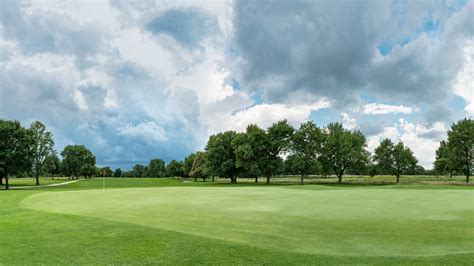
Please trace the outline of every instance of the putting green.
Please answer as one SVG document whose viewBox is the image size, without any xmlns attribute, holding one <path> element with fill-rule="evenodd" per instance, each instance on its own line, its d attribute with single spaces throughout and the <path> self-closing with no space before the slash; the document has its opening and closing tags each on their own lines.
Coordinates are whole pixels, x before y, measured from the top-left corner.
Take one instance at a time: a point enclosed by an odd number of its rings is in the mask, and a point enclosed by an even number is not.
<svg viewBox="0 0 474 266">
<path fill-rule="evenodd" d="M 28 197 L 21 202 L 22 207 L 36 210 L 85 216 L 124 222 L 239 243 L 256 247 L 312 254 L 382 256 L 428 256 L 467 253 L 472 253 L 474 249 L 474 190 L 380 189 L 364 188 L 311 190 L 282 187 L 168 187 L 156 188 L 94 190 L 37 193 Z"/>
</svg>

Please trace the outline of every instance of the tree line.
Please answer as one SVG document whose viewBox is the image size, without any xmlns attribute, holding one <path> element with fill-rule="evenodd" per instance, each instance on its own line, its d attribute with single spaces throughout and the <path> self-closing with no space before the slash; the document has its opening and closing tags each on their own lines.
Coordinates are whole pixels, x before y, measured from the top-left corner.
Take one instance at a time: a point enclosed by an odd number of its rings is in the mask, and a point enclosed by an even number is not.
<svg viewBox="0 0 474 266">
<path fill-rule="evenodd" d="M 474 123 L 472 119 L 465 118 L 453 124 L 448 132 L 448 139 L 442 141 L 436 153 L 436 159 L 433 172 L 426 171 L 422 166 L 417 165 L 418 161 L 411 150 L 401 141 L 394 143 L 389 139 L 382 140 L 372 155 L 366 150 L 366 139 L 363 133 L 358 130 L 347 130 L 339 123 L 331 123 L 321 129 L 312 121 L 302 123 L 298 128 L 294 128 L 285 120 L 274 123 L 268 129 L 263 129 L 254 124 L 249 124 L 244 132 L 226 131 L 210 136 L 204 151 L 191 154 L 183 161 L 183 175 L 198 178 L 219 177 L 228 178 L 232 183 L 236 183 L 238 178 L 254 178 L 257 183 L 260 176 L 266 178 L 266 183 L 270 183 L 272 177 L 278 175 L 298 175 L 302 184 L 306 176 L 319 174 L 324 178 L 330 175 L 335 175 L 341 184 L 344 174 L 369 175 L 394 175 L 398 184 L 402 175 L 424 174 L 429 173 L 440 174 L 453 173 L 465 175 L 467 184 L 473 169 L 474 131 Z"/>
<path fill-rule="evenodd" d="M 373 176 L 381 174 L 394 175 L 398 184 L 401 175 L 427 173 L 419 164 L 413 153 L 403 142 L 394 143 L 389 139 L 384 139 L 371 155 L 366 149 L 366 139 L 363 133 L 357 130 L 347 130 L 339 123 L 331 123 L 321 129 L 312 121 L 302 123 L 298 128 L 294 128 L 286 120 L 278 121 L 266 129 L 261 128 L 254 124 L 248 125 L 245 132 L 227 131 L 210 136 L 204 151 L 200 151 L 190 154 L 182 161 L 173 160 L 167 164 L 161 159 L 152 159 L 147 165 L 137 164 L 129 171 L 122 171 L 119 167 L 113 171 L 110 167 L 97 168 L 95 155 L 83 145 L 67 145 L 59 155 L 54 148 L 53 136 L 40 121 L 35 121 L 27 128 L 22 127 L 19 121 L 0 120 L 0 185 L 5 179 L 5 188 L 9 189 L 9 176 L 33 176 L 37 185 L 40 185 L 40 175 L 67 176 L 71 179 L 76 179 L 82 176 L 89 179 L 93 176 L 116 177 L 191 177 L 205 181 L 209 178 L 219 177 L 228 179 L 235 184 L 238 178 L 254 178 L 257 183 L 259 177 L 264 177 L 269 184 L 272 177 L 279 175 L 299 175 L 301 184 L 308 175 L 320 175 L 324 178 L 330 175 L 335 175 L 341 184 L 344 174 L 368 175 Z M 448 138 L 442 141 L 436 153 L 434 168 L 435 174 L 465 174 L 467 183 L 473 169 L 474 123 L 472 119 L 465 118 L 453 124 L 448 133 Z"/>
</svg>

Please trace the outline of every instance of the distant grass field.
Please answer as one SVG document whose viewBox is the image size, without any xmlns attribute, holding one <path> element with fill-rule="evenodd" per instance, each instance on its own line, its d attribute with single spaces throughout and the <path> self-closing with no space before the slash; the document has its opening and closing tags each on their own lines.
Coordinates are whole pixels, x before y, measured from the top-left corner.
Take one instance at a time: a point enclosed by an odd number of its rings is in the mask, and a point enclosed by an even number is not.
<svg viewBox="0 0 474 266">
<path fill-rule="evenodd" d="M 474 186 L 423 185 L 368 185 L 361 182 L 357 185 L 351 184 L 350 177 L 344 185 L 287 185 L 284 179 L 275 179 L 275 186 L 254 185 L 248 180 L 237 185 L 220 182 L 192 182 L 174 179 L 126 178 L 106 178 L 106 190 L 102 191 L 102 179 L 93 179 L 63 186 L 25 190 L 0 191 L 0 264 L 201 264 L 354 264 L 457 264 L 472 265 L 474 261 Z"/>
</svg>

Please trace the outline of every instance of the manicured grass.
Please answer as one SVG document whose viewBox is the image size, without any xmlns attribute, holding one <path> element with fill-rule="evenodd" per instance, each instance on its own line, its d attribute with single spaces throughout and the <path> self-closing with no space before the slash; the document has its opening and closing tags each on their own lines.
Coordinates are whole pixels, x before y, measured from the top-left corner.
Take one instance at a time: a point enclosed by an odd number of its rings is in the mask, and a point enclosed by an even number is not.
<svg viewBox="0 0 474 266">
<path fill-rule="evenodd" d="M 243 184 L 237 186 L 224 183 L 195 183 L 172 179 L 107 179 L 104 192 L 100 178 L 59 187 L 22 191 L 0 191 L 0 264 L 28 264 L 32 263 L 59 264 L 81 263 L 98 264 L 195 264 L 200 263 L 223 264 L 342 264 L 353 263 L 398 264 L 402 263 L 425 264 L 459 264 L 472 265 L 474 260 L 474 187 L 466 186 L 391 185 L 377 186 L 331 185 L 281 185 L 271 186 Z"/>
<path fill-rule="evenodd" d="M 27 177 L 28 178 L 10 178 L 9 181 L 9 185 L 13 187 L 28 186 L 34 186 L 36 183 L 35 179 Z M 57 178 L 53 179 L 49 178 L 40 178 L 40 185 L 46 185 L 60 183 L 68 181 L 66 178 L 60 177 L 62 178 Z M 4 185 L 1 185 L 0 188 L 4 188 Z"/>
</svg>

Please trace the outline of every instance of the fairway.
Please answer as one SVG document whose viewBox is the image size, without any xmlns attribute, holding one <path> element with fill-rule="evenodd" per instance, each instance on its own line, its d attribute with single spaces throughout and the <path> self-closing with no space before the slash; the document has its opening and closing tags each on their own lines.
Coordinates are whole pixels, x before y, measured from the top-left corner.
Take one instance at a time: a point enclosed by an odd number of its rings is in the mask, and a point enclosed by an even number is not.
<svg viewBox="0 0 474 266">
<path fill-rule="evenodd" d="M 473 191 L 469 189 L 399 189 L 368 187 L 354 187 L 350 188 L 323 186 L 284 186 L 280 187 L 180 187 L 134 188 L 49 192 L 32 194 L 21 201 L 20 207 L 59 214 L 67 214 L 137 225 L 232 243 L 269 251 L 312 255 L 382 257 L 426 257 L 434 256 L 472 254 L 474 247 L 474 214 Z"/>
</svg>

